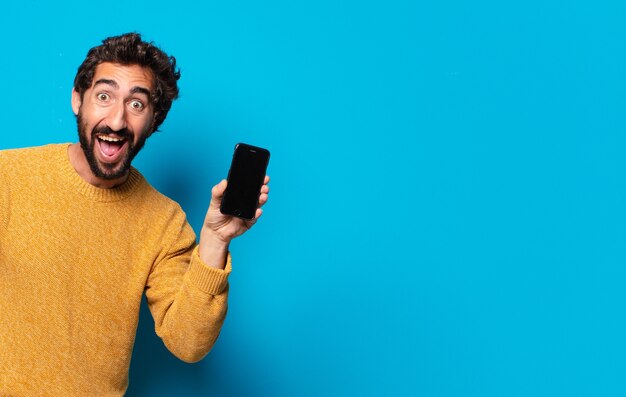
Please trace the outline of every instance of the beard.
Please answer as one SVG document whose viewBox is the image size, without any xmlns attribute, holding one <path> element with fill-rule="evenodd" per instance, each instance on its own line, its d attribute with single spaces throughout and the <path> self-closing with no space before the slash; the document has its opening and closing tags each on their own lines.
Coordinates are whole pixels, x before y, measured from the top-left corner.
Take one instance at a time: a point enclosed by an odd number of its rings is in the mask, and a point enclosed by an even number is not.
<svg viewBox="0 0 626 397">
<path fill-rule="evenodd" d="M 115 131 L 106 126 L 96 127 L 89 134 L 87 124 L 83 119 L 80 109 L 77 116 L 77 123 L 80 145 L 83 151 L 92 172 L 96 177 L 107 180 L 114 180 L 125 176 L 129 171 L 131 166 L 131 162 L 143 147 L 149 134 L 144 133 L 140 135 L 138 141 L 134 144 L 134 134 L 127 129 Z M 99 162 L 95 155 L 95 143 L 98 135 L 114 134 L 125 139 L 128 145 L 125 155 L 121 160 L 114 164 L 108 164 Z M 90 134 L 90 139 L 87 138 Z"/>
</svg>

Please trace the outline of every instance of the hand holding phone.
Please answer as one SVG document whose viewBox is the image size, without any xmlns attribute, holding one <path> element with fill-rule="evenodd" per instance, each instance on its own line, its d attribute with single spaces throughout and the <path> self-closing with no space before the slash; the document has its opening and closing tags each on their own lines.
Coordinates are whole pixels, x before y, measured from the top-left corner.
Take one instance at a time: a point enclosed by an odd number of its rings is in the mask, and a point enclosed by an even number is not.
<svg viewBox="0 0 626 397">
<path fill-rule="evenodd" d="M 248 220 L 254 219 L 256 210 L 259 205 L 259 198 L 264 181 L 267 168 L 269 162 L 270 152 L 266 149 L 242 143 L 238 143 L 235 147 L 231 165 L 228 176 L 228 183 L 220 207 L 220 212 L 224 214 L 233 216 Z"/>
</svg>

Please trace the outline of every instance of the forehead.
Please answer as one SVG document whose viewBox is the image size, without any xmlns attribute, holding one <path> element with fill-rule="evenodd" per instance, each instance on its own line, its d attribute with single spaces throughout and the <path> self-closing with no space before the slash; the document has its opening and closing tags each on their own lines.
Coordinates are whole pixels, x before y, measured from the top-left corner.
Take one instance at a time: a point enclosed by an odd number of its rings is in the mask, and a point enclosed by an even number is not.
<svg viewBox="0 0 626 397">
<path fill-rule="evenodd" d="M 125 65 L 114 63 L 104 62 L 97 65 L 92 82 L 92 87 L 100 80 L 112 80 L 122 89 L 130 90 L 134 87 L 142 87 L 147 89 L 152 92 L 153 90 L 153 73 L 149 68 L 136 65 Z"/>
</svg>

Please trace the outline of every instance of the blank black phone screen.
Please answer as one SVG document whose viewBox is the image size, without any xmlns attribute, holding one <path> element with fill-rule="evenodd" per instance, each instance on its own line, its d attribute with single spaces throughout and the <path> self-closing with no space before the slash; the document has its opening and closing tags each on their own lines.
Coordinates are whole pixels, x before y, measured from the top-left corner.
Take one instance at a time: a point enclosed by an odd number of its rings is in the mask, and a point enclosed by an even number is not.
<svg viewBox="0 0 626 397">
<path fill-rule="evenodd" d="M 220 209 L 222 213 L 246 219 L 253 219 L 257 208 L 261 188 L 264 180 L 269 158 L 269 151 L 262 148 L 240 143 L 236 146 L 231 165 L 228 177 L 228 184 L 222 202 Z"/>
</svg>

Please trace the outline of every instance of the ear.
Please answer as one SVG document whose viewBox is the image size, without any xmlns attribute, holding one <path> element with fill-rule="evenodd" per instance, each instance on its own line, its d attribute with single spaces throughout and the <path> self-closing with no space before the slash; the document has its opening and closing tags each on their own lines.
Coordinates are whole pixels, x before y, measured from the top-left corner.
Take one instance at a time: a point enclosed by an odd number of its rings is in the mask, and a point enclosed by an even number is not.
<svg viewBox="0 0 626 397">
<path fill-rule="evenodd" d="M 73 88 L 72 91 L 72 95 L 71 102 L 73 113 L 77 116 L 79 112 L 80 107 L 82 103 L 81 95 Z"/>
</svg>

